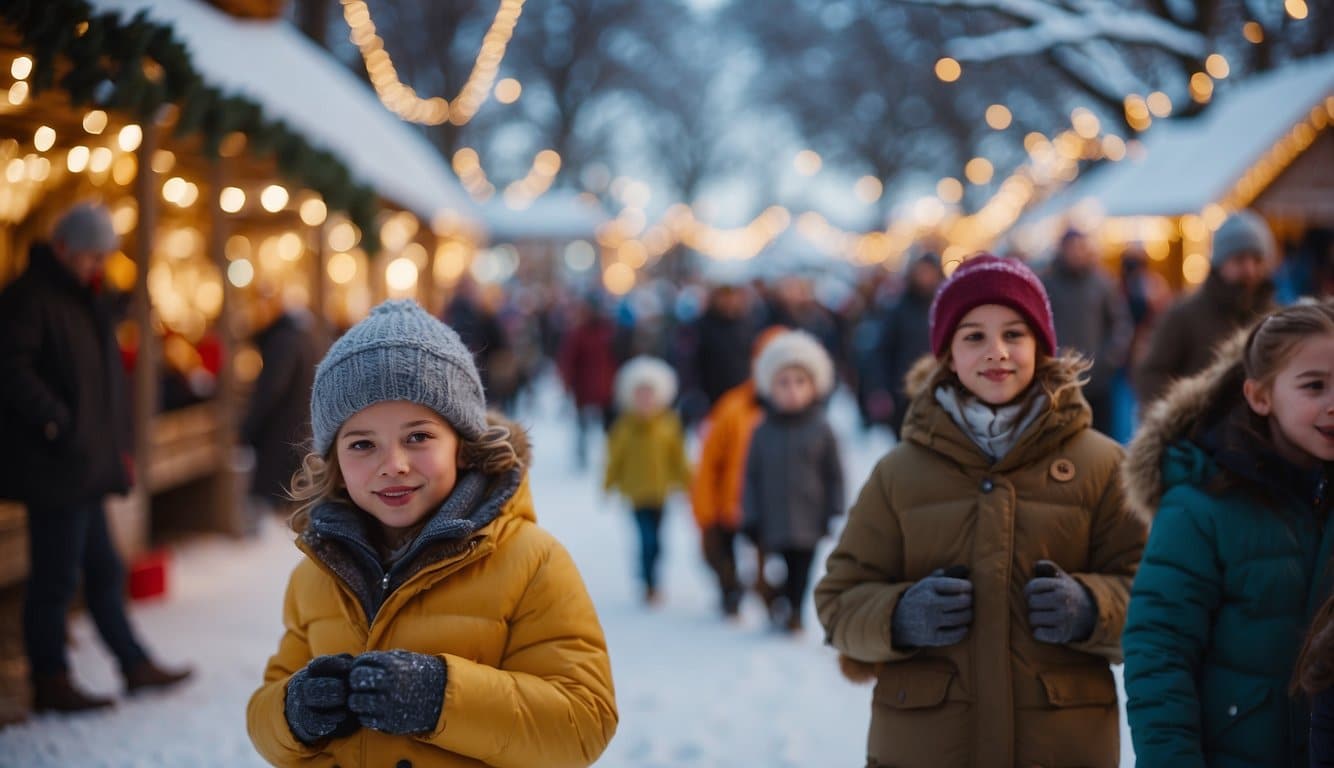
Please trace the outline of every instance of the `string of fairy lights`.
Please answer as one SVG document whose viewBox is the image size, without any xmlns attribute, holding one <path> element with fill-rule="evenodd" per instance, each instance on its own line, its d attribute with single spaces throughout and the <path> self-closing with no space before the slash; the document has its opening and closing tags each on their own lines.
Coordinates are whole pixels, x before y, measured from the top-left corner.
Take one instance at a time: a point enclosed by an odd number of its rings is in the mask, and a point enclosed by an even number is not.
<svg viewBox="0 0 1334 768">
<path fill-rule="evenodd" d="M 524 176 L 506 185 L 503 195 L 506 205 L 515 210 L 523 210 L 550 189 L 561 167 L 562 160 L 558 152 L 552 149 L 545 149 L 536 153 Z M 452 167 L 467 192 L 480 203 L 492 198 L 496 190 L 482 166 L 479 154 L 472 147 L 463 147 L 456 151 L 451 160 Z"/>
<path fill-rule="evenodd" d="M 1080 107 L 1071 113 L 1069 127 L 1050 137 L 1033 131 L 1023 138 L 1026 160 L 997 183 L 995 166 L 983 156 L 969 159 L 958 175 L 940 178 L 933 193 L 908 203 L 884 229 L 867 232 L 845 230 L 814 211 L 795 215 L 782 205 L 769 207 L 738 228 L 711 226 L 688 204 L 673 205 L 651 225 L 644 210 L 650 196 L 646 185 L 636 181 L 633 193 L 619 195 L 625 206 L 595 236 L 603 252 L 603 282 L 618 294 L 635 285 L 637 272 L 680 245 L 717 260 L 752 260 L 792 228 L 821 251 L 864 265 L 899 266 L 910 249 L 928 236 L 942 240 L 942 258 L 948 265 L 994 243 L 1050 188 L 1076 180 L 1084 160 L 1121 160 L 1134 149 L 1123 138 L 1106 132 L 1094 112 Z M 422 98 L 399 80 L 363 0 L 343 0 L 344 14 L 381 100 L 404 119 L 429 124 L 466 124 L 492 91 L 501 103 L 512 103 L 522 90 L 516 80 L 495 80 L 523 0 L 502 1 L 466 83 L 452 102 L 440 97 Z M 54 128 L 38 128 L 29 142 L 0 143 L 0 219 L 19 220 L 25 188 L 69 172 L 126 186 L 136 175 L 134 151 L 142 139 L 142 128 L 133 124 L 112 128 L 106 113 L 95 109 L 85 115 L 81 125 L 86 135 L 60 153 Z M 1188 282 L 1206 260 L 1197 248 L 1231 211 L 1253 201 L 1334 119 L 1334 96 L 1293 127 L 1247 170 L 1226 195 L 1200 213 L 1163 226 L 1187 243 L 1184 270 Z M 326 269 L 333 284 L 345 285 L 370 264 L 357 247 L 361 232 L 345 218 L 331 214 L 319 197 L 273 184 L 251 190 L 231 185 L 216 191 L 216 206 L 231 215 L 256 206 L 267 212 L 295 211 L 306 226 L 321 227 L 333 252 Z M 392 291 L 413 291 L 421 271 L 447 283 L 460 276 L 471 256 L 462 243 L 442 238 L 433 255 L 416 238 L 421 221 L 402 211 L 384 221 L 379 235 L 393 259 L 386 266 L 386 284 Z M 263 263 L 296 260 L 306 246 L 292 233 L 282 233 L 243 247 L 241 235 L 229 240 L 226 279 L 239 287 L 249 284 Z M 521 210 L 550 189 L 563 164 L 555 149 L 537 151 L 525 175 L 500 191 L 507 205 Z M 200 186 L 180 174 L 170 151 L 160 149 L 151 159 L 154 170 L 163 175 L 161 199 L 179 209 L 191 208 L 201 197 Z M 1123 103 L 1128 125 L 1137 130 L 1172 114 L 1172 100 L 1161 90 L 1144 95 L 1129 94 Z M 450 162 L 468 192 L 480 200 L 497 194 L 476 150 L 465 147 L 454 154 Z M 1213 53 L 1190 79 L 1191 97 L 1203 104 L 1213 97 L 1214 84 L 1231 75 L 1226 57 Z M 31 59 L 17 56 L 10 65 L 13 82 L 0 108 L 21 108 L 30 98 Z M 980 187 L 994 184 L 994 192 L 971 214 L 959 210 L 966 183 Z M 863 175 L 853 189 L 864 203 L 876 202 L 884 192 L 883 181 Z M 1009 129 L 1014 116 L 1004 104 L 991 104 L 986 110 L 986 124 L 996 131 Z M 814 150 L 802 150 L 792 161 L 799 175 L 814 176 L 823 162 Z M 123 204 L 115 209 L 117 231 L 132 230 L 137 211 Z M 936 67 L 942 81 L 952 82 L 963 75 L 957 62 Z M 153 277 L 154 292 L 166 295 L 166 276 Z M 199 239 L 188 227 L 178 230 Z"/>
<path fill-rule="evenodd" d="M 484 36 L 470 73 L 457 95 L 451 100 L 438 96 L 423 98 L 410 86 L 402 82 L 382 39 L 378 35 L 368 4 L 363 0 L 342 0 L 344 18 L 350 29 L 350 39 L 358 47 L 373 87 L 383 104 L 402 119 L 422 125 L 438 125 L 448 122 L 457 126 L 465 125 L 473 118 L 491 91 L 524 4 L 524 0 L 502 0 L 492 22 Z"/>
</svg>

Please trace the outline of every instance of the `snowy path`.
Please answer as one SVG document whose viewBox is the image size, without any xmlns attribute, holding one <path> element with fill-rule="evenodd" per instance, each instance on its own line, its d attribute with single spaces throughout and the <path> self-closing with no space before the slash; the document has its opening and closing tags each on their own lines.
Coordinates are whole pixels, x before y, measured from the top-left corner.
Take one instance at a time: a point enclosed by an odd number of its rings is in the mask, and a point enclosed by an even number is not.
<svg viewBox="0 0 1334 768">
<path fill-rule="evenodd" d="M 795 638 L 770 633 L 756 601 L 746 603 L 741 620 L 729 624 L 718 619 L 708 572 L 697 555 L 697 535 L 684 505 L 669 506 L 664 542 L 664 606 L 650 612 L 639 605 L 630 516 L 601 498 L 594 474 L 574 471 L 570 457 L 573 438 L 559 412 L 558 393 L 546 388 L 530 422 L 536 455 L 532 479 L 540 522 L 563 541 L 578 562 L 609 638 L 621 720 L 617 735 L 597 765 L 615 768 L 707 768 L 727 766 L 862 766 L 871 689 L 848 684 L 837 672 L 834 651 L 821 645 L 817 622 L 808 604 L 806 635 Z M 256 541 L 198 540 L 175 551 L 169 600 L 135 606 L 133 618 L 155 654 L 167 662 L 190 660 L 197 666 L 197 680 L 181 691 L 123 701 L 109 714 L 69 718 L 45 716 L 0 731 L 0 768 L 262 766 L 245 733 L 244 708 L 281 633 L 281 594 L 298 554 L 282 527 L 273 522 Z M 832 417 L 841 436 L 850 493 L 854 493 L 890 442 L 883 434 L 856 435 L 852 405 L 844 398 L 835 401 Z M 74 624 L 73 669 L 78 680 L 95 693 L 119 693 L 114 666 L 85 618 Z M 1123 768 L 1133 765 L 1127 734 L 1123 734 Z"/>
</svg>

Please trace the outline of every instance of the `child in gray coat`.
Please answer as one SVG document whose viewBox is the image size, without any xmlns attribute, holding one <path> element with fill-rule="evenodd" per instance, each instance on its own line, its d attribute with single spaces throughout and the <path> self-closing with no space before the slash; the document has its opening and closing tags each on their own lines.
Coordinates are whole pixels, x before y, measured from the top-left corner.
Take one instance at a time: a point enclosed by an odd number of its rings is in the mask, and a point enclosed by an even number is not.
<svg viewBox="0 0 1334 768">
<path fill-rule="evenodd" d="M 829 532 L 830 521 L 844 510 L 844 485 L 836 438 L 826 418 L 823 406 L 834 385 L 833 366 L 828 354 L 814 337 L 804 331 L 787 331 L 768 344 L 755 362 L 755 384 L 767 414 L 752 436 L 747 460 L 743 492 L 744 530 L 764 551 L 782 555 L 788 574 L 768 607 L 775 626 L 797 633 L 802 629 L 802 611 L 816 546 Z"/>
</svg>

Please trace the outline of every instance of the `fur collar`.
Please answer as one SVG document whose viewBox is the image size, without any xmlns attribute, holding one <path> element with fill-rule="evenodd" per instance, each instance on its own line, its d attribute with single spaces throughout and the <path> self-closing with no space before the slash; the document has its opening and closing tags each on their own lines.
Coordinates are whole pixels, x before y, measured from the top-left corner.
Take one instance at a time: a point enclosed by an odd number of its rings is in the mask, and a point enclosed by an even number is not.
<svg viewBox="0 0 1334 768">
<path fill-rule="evenodd" d="M 1243 329 L 1218 346 L 1213 363 L 1202 372 L 1174 383 L 1164 396 L 1149 407 L 1134 438 L 1130 444 L 1122 469 L 1121 477 L 1128 506 L 1145 521 L 1151 521 L 1164 491 L 1162 471 L 1164 455 L 1169 447 L 1185 437 L 1211 407 L 1229 394 L 1228 375 L 1240 361 L 1247 331 Z"/>
</svg>

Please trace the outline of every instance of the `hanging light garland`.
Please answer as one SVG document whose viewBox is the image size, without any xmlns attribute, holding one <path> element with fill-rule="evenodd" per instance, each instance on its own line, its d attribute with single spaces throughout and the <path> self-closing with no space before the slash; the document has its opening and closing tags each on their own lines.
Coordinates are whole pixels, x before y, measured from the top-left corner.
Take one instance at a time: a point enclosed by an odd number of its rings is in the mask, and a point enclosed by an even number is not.
<svg viewBox="0 0 1334 768">
<path fill-rule="evenodd" d="M 505 201 L 508 206 L 517 210 L 525 208 L 548 191 L 560 169 L 562 160 L 559 154 L 553 149 L 545 149 L 536 153 L 524 177 L 507 185 L 504 192 Z M 495 186 L 488 178 L 476 150 L 470 147 L 463 147 L 456 151 L 451 160 L 452 167 L 466 190 L 479 202 L 483 202 L 495 194 Z"/>
<path fill-rule="evenodd" d="M 460 127 L 471 120 L 490 93 L 525 0 L 501 0 L 497 13 L 484 37 L 470 74 L 457 96 L 451 101 L 439 96 L 422 99 L 413 88 L 401 81 L 381 38 L 377 34 L 367 3 L 362 0 L 342 0 L 344 17 L 351 31 L 350 38 L 359 49 L 372 83 L 382 103 L 402 119 L 424 125 L 438 125 L 448 122 Z"/>
</svg>

